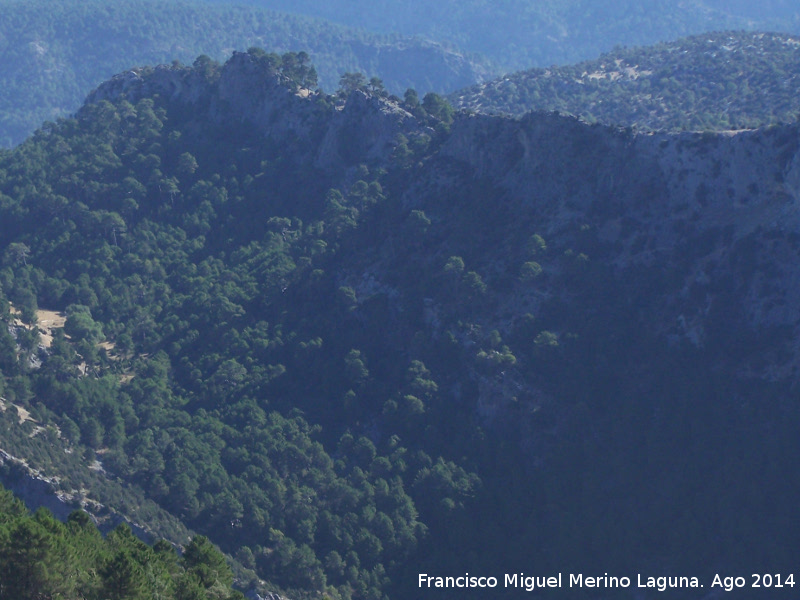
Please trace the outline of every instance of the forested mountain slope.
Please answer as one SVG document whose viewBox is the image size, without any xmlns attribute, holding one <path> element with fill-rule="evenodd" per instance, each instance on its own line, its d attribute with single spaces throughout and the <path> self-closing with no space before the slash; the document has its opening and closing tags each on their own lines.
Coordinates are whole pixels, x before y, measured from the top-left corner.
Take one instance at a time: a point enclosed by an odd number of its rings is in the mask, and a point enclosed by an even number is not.
<svg viewBox="0 0 800 600">
<path fill-rule="evenodd" d="M 408 96 L 400 104 L 356 77 L 335 97 L 303 88 L 307 64 L 252 49 L 219 66 L 202 58 L 191 67 L 170 66 L 129 70 L 96 89 L 76 118 L 48 125 L 21 146 L 0 156 L 1 313 L 8 326 L 0 329 L 2 397 L 35 412 L 43 429 L 205 535 L 288 597 L 379 598 L 419 597 L 418 574 L 509 573 L 524 571 L 696 576 L 709 589 L 714 572 L 791 572 L 797 563 L 798 407 L 792 392 L 799 376 L 800 131 L 795 123 L 735 134 L 638 134 L 544 113 L 513 119 L 455 113 L 438 95 Z M 63 311 L 67 319 L 44 350 L 34 325 L 38 308 Z M 479 590 L 435 590 L 438 598 L 484 597 Z M 551 597 L 596 597 L 592 590 L 563 589 Z M 497 588 L 496 597 L 517 597 L 521 590 Z M 622 589 L 604 597 L 633 598 L 636 591 Z M 698 598 L 690 589 L 673 597 Z"/>
<path fill-rule="evenodd" d="M 209 4 L 197 1 L 131 0 L 104 2 L 97 0 L 71 0 L 52 2 L 45 0 L 1 0 L 0 13 L 0 147 L 18 144 L 45 121 L 74 113 L 90 90 L 114 74 L 138 64 L 155 64 L 177 60 L 192 62 L 200 53 L 222 61 L 235 48 L 262 46 L 276 52 L 309 52 L 318 71 L 320 85 L 326 90 L 336 90 L 342 72 L 357 71 L 383 79 L 386 88 L 401 95 L 407 88 L 443 92 L 480 82 L 490 73 L 484 61 L 471 60 L 436 43 L 406 38 L 398 35 L 381 36 L 320 21 L 251 7 Z"/>
<path fill-rule="evenodd" d="M 108 598 L 143 598 L 156 596 L 165 600 L 214 597 L 223 600 L 243 600 L 243 595 L 231 589 L 232 574 L 223 557 L 204 537 L 199 536 L 189 543 L 181 558 L 172 545 L 161 541 L 150 547 L 134 537 L 128 527 L 122 525 L 104 539 L 84 512 L 74 511 L 65 523 L 59 523 L 47 510 L 39 510 L 32 516 L 10 492 L 0 488 L 0 599 L 46 598 L 50 597 L 91 599 Z"/>
<path fill-rule="evenodd" d="M 618 45 L 650 45 L 708 31 L 741 29 L 784 32 L 800 34 L 800 11 L 796 2 L 789 0 L 772 0 L 755 3 L 746 1 L 708 0 L 503 0 L 488 2 L 477 0 L 443 0 L 433 3 L 417 0 L 386 0 L 379 2 L 360 0 L 317 2 L 313 0 L 249 0 L 255 5 L 323 18 L 372 31 L 396 32 L 450 42 L 465 50 L 483 54 L 508 71 L 573 63 L 592 58 Z"/>
<path fill-rule="evenodd" d="M 667 129 L 718 130 L 752 128 L 779 122 L 789 122 L 800 116 L 800 37 L 783 34 L 737 32 L 721 32 L 705 34 L 668 43 L 639 48 L 619 48 L 596 59 L 570 66 L 528 70 L 507 76 L 454 93 L 448 97 L 455 106 L 485 113 L 520 115 L 531 110 L 554 110 L 575 115 L 585 120 L 652 130 Z"/>
</svg>

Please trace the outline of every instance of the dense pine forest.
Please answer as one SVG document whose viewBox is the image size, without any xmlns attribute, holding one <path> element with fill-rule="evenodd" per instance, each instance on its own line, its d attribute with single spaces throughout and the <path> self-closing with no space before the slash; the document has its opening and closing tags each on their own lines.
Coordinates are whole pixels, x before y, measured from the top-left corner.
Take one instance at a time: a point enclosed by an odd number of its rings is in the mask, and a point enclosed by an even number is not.
<svg viewBox="0 0 800 600">
<path fill-rule="evenodd" d="M 231 589 L 232 574 L 222 555 L 202 536 L 195 537 L 180 557 L 172 545 L 162 540 L 151 547 L 138 540 L 127 526 L 121 526 L 103 538 L 84 511 L 74 511 L 65 523 L 59 522 L 47 510 L 41 509 L 31 515 L 11 493 L 0 488 L 0 599 L 41 598 L 73 598 L 94 599 L 106 598 L 133 599 L 158 597 L 167 600 L 199 600 L 209 598 L 224 600 L 244 599 L 241 594 Z"/>
<path fill-rule="evenodd" d="M 214 540 L 263 577 L 287 589 L 336 590 L 344 596 L 373 597 L 386 587 L 389 573 L 414 554 L 428 529 L 418 512 L 459 511 L 478 485 L 478 477 L 440 454 L 446 440 L 431 434 L 431 445 L 408 449 L 397 434 L 380 441 L 369 434 L 373 419 L 386 417 L 411 434 L 438 388 L 425 364 L 412 356 L 394 364 L 398 352 L 369 347 L 371 335 L 355 325 L 358 301 L 352 288 L 337 280 L 335 261 L 362 217 L 384 198 L 378 173 L 359 166 L 344 196 L 281 148 L 242 129 L 210 129 L 192 112 L 158 99 L 144 98 L 135 103 L 88 105 L 77 118 L 48 126 L 4 159 L 2 232 L 7 259 L 2 284 L 6 321 L 13 324 L 11 305 L 22 323 L 35 324 L 39 305 L 62 310 L 67 317 L 38 368 L 37 331 L 20 326 L 5 332 L 4 395 L 10 402 L 36 404 L 39 417 L 88 456 L 101 458 L 104 469 L 134 484 L 189 525 L 214 534 Z M 253 50 L 246 62 L 267 77 L 276 72 L 289 87 L 306 76 L 310 66 L 289 63 L 294 55 L 276 56 Z M 210 59 L 198 59 L 194 68 L 173 67 L 173 73 L 212 86 L 221 73 Z M 312 116 L 332 114 L 336 100 L 322 96 L 308 106 Z M 43 176 L 23 198 L 16 193 L 33 168 Z M 441 112 L 444 102 L 431 94 L 415 110 Z M 417 505 L 409 494 L 412 487 L 425 504 Z"/>
<path fill-rule="evenodd" d="M 149 549 L 121 528 L 104 540 L 78 515 L 62 526 L 45 513 L 28 516 L 5 495 L 0 544 L 18 544 L 20 530 L 35 530 L 45 549 L 85 545 L 86 585 L 103 595 L 116 573 L 130 572 L 140 598 L 163 586 L 165 597 L 229 597 L 232 578 L 208 540 L 234 558 L 239 587 L 277 590 L 290 598 L 384 599 L 419 596 L 417 573 L 566 571 L 696 575 L 708 585 L 715 572 L 789 572 L 797 565 L 795 511 L 798 408 L 791 399 L 798 371 L 793 265 L 797 264 L 798 125 L 783 125 L 734 136 L 692 134 L 647 136 L 540 112 L 516 120 L 458 113 L 436 93 L 391 96 L 378 79 L 347 72 L 332 96 L 315 90 L 309 56 L 253 48 L 219 64 L 205 55 L 183 65 L 129 69 L 96 90 L 75 117 L 48 123 L 17 148 L 0 154 L 0 390 L 5 450 L 57 475 L 60 490 L 85 503 L 93 500 L 73 459 L 102 472 L 154 516 L 162 510 L 197 532 L 180 559 L 162 541 Z M 147 524 L 156 536 L 171 537 L 165 517 Z M 597 598 L 590 590 L 561 590 L 552 597 Z M 481 597 L 444 589 L 436 597 Z M 614 590 L 606 598 L 631 598 L 631 590 Z M 518 597 L 519 590 L 497 590 L 496 597 Z M 122 510 L 113 490 L 103 500 Z M 46 326 L 45 313 L 64 320 Z M 33 597 L 30 586 L 12 597 Z"/>
</svg>

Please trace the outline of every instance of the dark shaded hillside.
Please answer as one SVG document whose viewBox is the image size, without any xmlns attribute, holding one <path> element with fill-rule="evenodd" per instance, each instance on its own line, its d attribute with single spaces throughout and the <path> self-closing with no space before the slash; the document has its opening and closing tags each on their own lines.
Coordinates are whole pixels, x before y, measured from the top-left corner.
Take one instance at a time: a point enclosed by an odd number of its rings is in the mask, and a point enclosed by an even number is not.
<svg viewBox="0 0 800 600">
<path fill-rule="evenodd" d="M 779 122 L 792 122 L 800 113 L 800 38 L 781 34 L 724 32 L 705 34 L 655 46 L 636 48 L 619 48 L 596 59 L 570 66 L 524 71 L 454 93 L 449 97 L 455 106 L 484 113 L 520 115 L 531 110 L 554 110 L 575 115 L 587 121 L 635 127 L 648 130 L 719 130 L 752 128 Z"/>
<path fill-rule="evenodd" d="M 114 74 L 138 64 L 156 64 L 173 60 L 192 62 L 200 53 L 222 61 L 233 49 L 260 46 L 279 53 L 304 51 L 310 54 L 318 71 L 320 85 L 327 90 L 336 90 L 342 72 L 355 71 L 382 78 L 386 88 L 400 95 L 411 86 L 423 94 L 429 91 L 443 92 L 482 81 L 490 71 L 485 61 L 476 61 L 435 43 L 394 35 L 382 36 L 314 20 L 251 7 L 210 5 L 204 2 L 148 0 L 109 2 L 69 0 L 62 2 L 2 0 L 0 7 L 3 17 L 0 28 L 0 146 L 7 147 L 19 143 L 46 120 L 69 115 L 78 108 L 89 91 Z"/>
<path fill-rule="evenodd" d="M 336 97 L 307 91 L 294 61 L 255 50 L 235 54 L 223 67 L 200 59 L 193 67 L 141 68 L 121 74 L 96 90 L 75 119 L 50 124 L 0 161 L 0 281 L 4 327 L 0 333 L 2 396 L 32 410 L 64 442 L 208 537 L 289 597 L 376 598 L 420 597 L 418 573 L 497 575 L 524 571 L 696 576 L 709 590 L 714 572 L 791 572 L 797 562 L 797 407 L 800 220 L 800 132 L 795 124 L 736 134 L 637 134 L 546 113 L 517 119 L 458 114 L 434 94 L 395 103 L 362 81 Z M 65 311 L 66 321 L 45 351 L 33 323 L 39 306 Z M 595 598 L 595 590 L 563 589 L 552 597 Z M 485 597 L 473 590 L 436 590 L 436 597 Z M 632 590 L 613 590 L 607 597 L 634 598 Z M 495 590 L 498 597 L 518 597 L 520 590 Z M 683 589 L 670 597 L 702 598 Z"/>
</svg>

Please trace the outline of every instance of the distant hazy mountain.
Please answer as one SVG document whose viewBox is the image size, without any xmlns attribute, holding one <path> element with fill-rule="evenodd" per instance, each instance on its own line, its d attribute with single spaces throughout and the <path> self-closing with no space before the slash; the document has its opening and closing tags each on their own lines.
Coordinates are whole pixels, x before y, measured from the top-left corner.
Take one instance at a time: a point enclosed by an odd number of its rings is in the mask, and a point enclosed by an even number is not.
<svg viewBox="0 0 800 600">
<path fill-rule="evenodd" d="M 174 2 L 163 0 L 136 0 L 113 2 L 68 0 L 61 2 L 1 0 L 0 11 L 0 147 L 18 143 L 45 120 L 51 120 L 76 110 L 87 93 L 104 79 L 136 64 L 154 64 L 178 60 L 191 63 L 201 53 L 218 60 L 226 60 L 234 48 L 263 47 L 269 52 L 308 51 L 318 71 L 321 87 L 333 91 L 344 71 L 358 71 L 381 78 L 389 91 L 400 94 L 411 86 L 423 94 L 428 91 L 447 91 L 483 80 L 489 73 L 487 67 L 434 43 L 395 36 L 379 36 L 312 19 L 286 15 L 254 7 L 213 6 L 200 2 Z"/>
<path fill-rule="evenodd" d="M 704 0 L 704 4 L 712 8 L 732 14 L 751 19 L 793 19 L 796 21 L 800 12 L 800 7 L 795 0 L 764 0 L 757 2 L 750 0 Z"/>
<path fill-rule="evenodd" d="M 521 114 L 531 110 L 555 110 L 576 115 L 586 120 L 649 129 L 740 129 L 796 119 L 800 113 L 800 37 L 783 34 L 728 32 L 699 35 L 670 43 L 638 48 L 619 48 L 594 60 L 570 66 L 532 69 L 504 77 L 454 93 L 449 97 L 455 106 L 486 113 Z"/>
<path fill-rule="evenodd" d="M 435 2 L 420 0 L 333 0 L 322 2 L 315 0 L 249 0 L 252 4 L 301 14 L 317 16 L 333 21 L 374 31 L 421 35 L 437 40 L 447 40 L 468 51 L 481 53 L 510 71 L 576 62 L 594 57 L 618 45 L 648 45 L 711 30 L 753 29 L 800 33 L 800 6 L 796 1 L 776 0 L 761 2 L 714 0 L 516 0 L 442 0 Z"/>
</svg>

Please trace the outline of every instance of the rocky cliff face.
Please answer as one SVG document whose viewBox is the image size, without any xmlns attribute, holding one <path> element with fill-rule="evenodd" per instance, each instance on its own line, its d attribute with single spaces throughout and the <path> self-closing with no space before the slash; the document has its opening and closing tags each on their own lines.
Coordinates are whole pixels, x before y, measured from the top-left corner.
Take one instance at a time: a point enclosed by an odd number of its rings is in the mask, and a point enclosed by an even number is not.
<svg viewBox="0 0 800 600">
<path fill-rule="evenodd" d="M 94 523 L 103 534 L 107 534 L 124 522 L 139 539 L 151 544 L 155 541 L 152 533 L 142 526 L 113 511 L 96 501 L 57 490 L 58 480 L 44 475 L 28 466 L 26 462 L 0 449 L 0 484 L 20 498 L 32 512 L 41 507 L 48 509 L 56 517 L 64 521 L 74 510 L 83 510 L 90 515 Z"/>
<path fill-rule="evenodd" d="M 679 236 L 664 225 L 689 220 L 699 229 L 733 226 L 738 239 L 762 227 L 797 227 L 800 186 L 798 127 L 789 126 L 720 134 L 698 133 L 663 133 L 638 135 L 619 129 L 588 125 L 570 117 L 538 113 L 517 121 L 475 116 L 461 120 L 440 154 L 466 164 L 478 175 L 493 178 L 519 202 L 562 219 L 569 213 L 638 219 L 652 245 L 672 245 L 680 242 Z M 559 218 L 549 226 L 558 227 Z"/>
<path fill-rule="evenodd" d="M 685 340 L 702 347 L 707 337 L 706 325 L 723 287 L 738 305 L 737 311 L 748 328 L 797 327 L 794 306 L 800 306 L 800 273 L 795 272 L 800 226 L 800 144 L 797 125 L 734 133 L 635 133 L 629 130 L 593 125 L 555 114 L 533 113 L 519 120 L 465 115 L 457 119 L 440 149 L 430 156 L 404 195 L 406 206 L 436 212 L 426 200 L 446 192 L 455 182 L 444 165 L 457 165 L 462 171 L 457 185 L 470 186 L 469 180 L 488 182 L 497 192 L 491 202 L 501 202 L 537 224 L 542 235 L 568 245 L 577 223 L 595 233 L 604 260 L 611 262 L 621 278 L 645 268 L 669 271 L 676 286 L 642 309 L 655 329 L 673 341 Z M 277 72 L 268 70 L 249 54 L 236 52 L 220 71 L 218 80 L 210 81 L 191 69 L 167 67 L 126 72 L 93 91 L 87 103 L 124 97 L 132 102 L 157 94 L 219 124 L 243 124 L 286 149 L 284 156 L 297 164 L 312 165 L 341 183 L 357 165 L 389 166 L 399 133 L 410 138 L 427 130 L 400 105 L 363 91 L 353 91 L 343 103 L 299 87 Z M 760 375 L 777 378 L 800 368 L 800 344 L 792 343 L 792 358 Z M 750 265 L 743 273 L 743 254 Z M 441 213 L 438 217 L 445 221 L 453 217 Z"/>
<path fill-rule="evenodd" d="M 733 319 L 730 325 L 758 332 L 782 329 L 788 335 L 770 366 L 741 365 L 742 372 L 773 380 L 796 375 L 800 362 L 797 325 L 800 302 L 800 274 L 796 268 L 800 246 L 800 127 L 791 125 L 734 133 L 637 134 L 629 130 L 588 125 L 574 118 L 542 113 L 529 115 L 519 121 L 470 115 L 460 118 L 437 156 L 442 165 L 405 197 L 409 206 L 435 211 L 425 199 L 441 193 L 453 183 L 443 175 L 458 164 L 466 180 L 481 181 L 493 189 L 491 203 L 535 225 L 537 231 L 563 248 L 574 246 L 579 236 L 593 235 L 594 251 L 589 258 L 612 265 L 621 285 L 644 286 L 654 272 L 669 283 L 640 302 L 637 311 L 642 323 L 673 344 L 687 342 L 702 349 L 707 344 L 712 321 L 717 330 L 726 319 Z M 526 312 L 535 306 L 507 298 L 503 301 L 510 312 Z"/>
<path fill-rule="evenodd" d="M 236 52 L 220 70 L 218 79 L 210 80 L 187 68 L 166 66 L 128 71 L 116 76 L 92 92 L 85 103 L 90 104 L 123 98 L 133 103 L 141 99 L 158 95 L 193 112 L 198 121 L 209 121 L 223 126 L 227 124 L 244 125 L 285 149 L 285 156 L 297 163 L 311 164 L 329 173 L 340 172 L 361 163 L 386 165 L 396 144 L 398 134 L 412 135 L 423 128 L 412 115 L 390 100 L 359 90 L 353 91 L 343 102 L 331 103 L 331 98 L 300 87 L 278 72 L 266 67 L 248 53 Z"/>
</svg>

